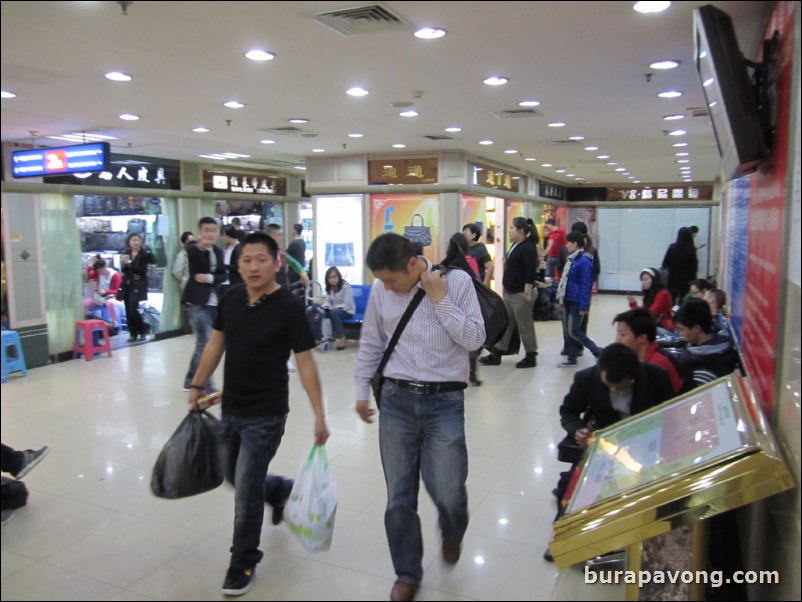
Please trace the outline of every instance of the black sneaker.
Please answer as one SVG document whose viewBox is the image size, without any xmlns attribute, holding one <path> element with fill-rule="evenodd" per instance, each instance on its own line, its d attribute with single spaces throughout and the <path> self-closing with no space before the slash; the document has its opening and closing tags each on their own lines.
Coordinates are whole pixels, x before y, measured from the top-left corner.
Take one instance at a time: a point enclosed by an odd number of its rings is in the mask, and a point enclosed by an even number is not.
<svg viewBox="0 0 802 602">
<path fill-rule="evenodd" d="M 271 521 L 274 526 L 279 525 L 283 520 L 284 509 L 291 493 L 294 482 L 292 479 L 285 479 L 283 487 L 283 496 L 281 502 L 273 506 Z"/>
<path fill-rule="evenodd" d="M 15 474 L 15 478 L 20 479 L 27 475 L 49 452 L 49 446 L 45 446 L 37 450 L 33 450 L 29 449 L 22 452 L 24 457 L 23 458 L 22 466 L 19 471 Z"/>
<path fill-rule="evenodd" d="M 227 571 L 222 590 L 223 595 L 236 596 L 245 594 L 250 588 L 253 582 L 254 570 L 253 568 L 244 569 L 240 568 L 230 567 Z"/>
</svg>

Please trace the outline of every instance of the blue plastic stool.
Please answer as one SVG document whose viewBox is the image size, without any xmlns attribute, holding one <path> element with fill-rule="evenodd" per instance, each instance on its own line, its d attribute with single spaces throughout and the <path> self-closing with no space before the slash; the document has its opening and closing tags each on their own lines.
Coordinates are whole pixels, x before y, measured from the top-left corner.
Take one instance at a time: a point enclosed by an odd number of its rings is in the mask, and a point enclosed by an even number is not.
<svg viewBox="0 0 802 602">
<path fill-rule="evenodd" d="M 23 376 L 27 376 L 27 369 L 19 336 L 16 331 L 2 330 L 2 383 L 8 382 L 8 375 L 13 372 L 22 372 Z"/>
</svg>

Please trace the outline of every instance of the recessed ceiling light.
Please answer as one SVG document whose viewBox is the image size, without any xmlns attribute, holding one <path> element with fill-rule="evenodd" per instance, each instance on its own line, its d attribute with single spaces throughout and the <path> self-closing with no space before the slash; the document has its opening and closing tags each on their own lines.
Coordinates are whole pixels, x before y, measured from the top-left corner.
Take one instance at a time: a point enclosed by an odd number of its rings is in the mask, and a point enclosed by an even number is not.
<svg viewBox="0 0 802 602">
<path fill-rule="evenodd" d="M 265 144 L 275 144 L 276 142 L 275 140 L 271 139 L 264 139 L 260 141 L 260 143 Z"/>
<path fill-rule="evenodd" d="M 633 180 L 636 178 L 633 176 L 628 176 L 628 179 Z"/>
<path fill-rule="evenodd" d="M 192 129 L 193 132 L 200 133 L 206 133 L 210 131 L 209 129 L 205 127 L 200 126 Z"/>
<path fill-rule="evenodd" d="M 703 83 L 703 87 L 708 87 L 714 83 L 715 79 L 711 77 L 711 78 L 706 79 Z"/>
<path fill-rule="evenodd" d="M 225 152 L 227 153 L 221 153 L 221 155 L 232 158 L 250 158 L 250 155 L 235 153 L 229 152 Z"/>
<path fill-rule="evenodd" d="M 681 61 L 675 60 L 663 60 L 649 64 L 650 68 L 661 70 L 665 70 L 672 69 L 678 67 Z"/>
<path fill-rule="evenodd" d="M 686 115 L 682 114 L 674 114 L 670 115 L 667 115 L 663 117 L 663 119 L 668 121 L 684 119 Z"/>
<path fill-rule="evenodd" d="M 599 155 L 595 158 L 600 159 L 608 159 L 611 157 L 608 155 Z"/>
<path fill-rule="evenodd" d="M 131 81 L 133 77 L 129 75 L 122 72 L 116 71 L 112 71 L 104 74 L 104 76 L 108 79 L 112 81 L 123 82 Z"/>
<path fill-rule="evenodd" d="M 677 90 L 670 90 L 659 93 L 658 92 L 658 97 L 663 98 L 676 98 L 682 96 L 682 92 Z"/>
<path fill-rule="evenodd" d="M 414 32 L 414 36 L 421 39 L 435 39 L 440 38 L 446 35 L 446 30 L 440 28 L 432 27 L 425 27 L 421 28 Z"/>
<path fill-rule="evenodd" d="M 676 163 L 681 164 L 686 164 L 690 162 L 690 160 L 688 159 L 678 159 L 676 162 Z"/>
<path fill-rule="evenodd" d="M 446 127 L 444 131 L 451 133 L 455 133 L 463 131 L 462 130 L 462 128 L 454 126 L 450 127 Z"/>
<path fill-rule="evenodd" d="M 204 158 L 208 158 L 218 160 L 225 160 L 228 158 L 220 155 L 206 154 L 202 154 L 197 156 Z"/>
<path fill-rule="evenodd" d="M 518 153 L 518 150 L 516 149 L 508 149 L 503 152 L 506 154 L 514 154 Z"/>
<path fill-rule="evenodd" d="M 525 161 L 536 161 L 536 158 L 534 157 L 527 157 L 526 156 Z"/>
<path fill-rule="evenodd" d="M 620 163 L 616 162 L 607 162 L 606 165 L 608 166 L 612 166 L 617 165 Z"/>
<path fill-rule="evenodd" d="M 266 61 L 273 60 L 276 56 L 274 53 L 259 49 L 253 49 L 245 53 L 246 58 L 255 61 Z"/>
<path fill-rule="evenodd" d="M 555 170 L 555 173 L 565 173 L 566 171 L 567 170 L 560 168 L 562 169 L 559 169 Z"/>
<path fill-rule="evenodd" d="M 306 167 L 302 165 L 297 165 L 292 167 L 297 170 L 304 171 L 306 170 Z"/>
<path fill-rule="evenodd" d="M 577 135 L 578 136 L 572 136 L 568 138 L 569 140 L 574 141 L 581 141 L 585 139 L 585 138 L 586 137 Z"/>
<path fill-rule="evenodd" d="M 356 97 L 366 96 L 370 93 L 368 90 L 358 86 L 350 88 L 346 91 L 346 94 Z"/>
<path fill-rule="evenodd" d="M 667 135 L 674 136 L 681 136 L 686 134 L 687 132 L 684 130 L 676 130 L 669 132 L 669 134 Z"/>
<path fill-rule="evenodd" d="M 297 124 L 301 124 L 308 123 L 310 119 L 304 118 L 292 118 L 288 119 L 288 122 Z"/>
<path fill-rule="evenodd" d="M 392 145 L 393 148 L 397 148 L 399 149 L 406 148 L 406 145 L 402 143 L 396 143 Z"/>
<path fill-rule="evenodd" d="M 639 180 L 633 180 L 633 184 L 634 183 L 638 184 L 642 182 Z"/>
<path fill-rule="evenodd" d="M 509 78 L 501 76 L 491 76 L 484 79 L 483 83 L 487 85 L 494 86 L 504 85 L 510 81 Z"/>
<path fill-rule="evenodd" d="M 613 171 L 620 172 L 618 173 L 627 171 L 626 170 L 626 168 L 617 168 Z"/>
<path fill-rule="evenodd" d="M 236 100 L 233 100 L 223 103 L 225 107 L 236 109 L 245 107 L 245 104 L 240 102 Z"/>
<path fill-rule="evenodd" d="M 0 97 L 4 99 L 8 99 L 15 98 L 16 94 L 10 91 L 6 90 L 2 90 L 1 92 L 0 90 Z"/>
<path fill-rule="evenodd" d="M 490 140 L 482 140 L 478 142 L 481 145 L 492 145 L 494 141 Z"/>
<path fill-rule="evenodd" d="M 685 156 L 689 156 L 689 153 L 687 152 L 679 152 L 675 153 L 675 156 L 683 157 Z"/>
<path fill-rule="evenodd" d="M 589 151 L 595 151 L 599 149 L 599 147 L 597 146 L 588 146 L 584 148 L 584 150 Z"/>
<path fill-rule="evenodd" d="M 534 100 L 526 100 L 518 102 L 518 105 L 524 107 L 533 107 L 541 105 L 540 101 Z"/>
<path fill-rule="evenodd" d="M 572 173 L 567 173 L 565 177 L 575 177 L 576 174 Z"/>
<path fill-rule="evenodd" d="M 550 163 L 544 163 L 543 162 L 542 167 L 551 167 L 554 165 Z"/>
<path fill-rule="evenodd" d="M 403 117 L 415 117 L 419 115 L 418 111 L 412 110 L 409 110 L 401 112 L 398 114 Z"/>
<path fill-rule="evenodd" d="M 689 144 L 686 142 L 677 142 L 679 143 L 675 143 L 671 146 L 676 147 L 685 147 Z"/>
<path fill-rule="evenodd" d="M 123 120 L 134 121 L 138 120 L 141 118 L 138 116 L 133 114 L 129 114 L 126 113 L 119 115 L 119 118 Z"/>
<path fill-rule="evenodd" d="M 362 133 L 349 133 L 347 136 L 351 138 L 360 138 L 364 137 L 364 134 Z"/>
<path fill-rule="evenodd" d="M 321 148 L 315 148 L 311 150 L 313 151 L 311 152 L 316 153 L 321 153 L 325 152 L 325 149 Z"/>
<path fill-rule="evenodd" d="M 566 123 L 562 122 L 554 122 L 547 124 L 549 128 L 550 127 L 562 127 L 566 126 Z"/>
<path fill-rule="evenodd" d="M 635 11 L 646 14 L 651 13 L 657 13 L 662 12 L 669 8 L 672 2 L 666 0 L 662 1 L 648 1 L 642 0 L 635 3 L 633 7 Z"/>
</svg>

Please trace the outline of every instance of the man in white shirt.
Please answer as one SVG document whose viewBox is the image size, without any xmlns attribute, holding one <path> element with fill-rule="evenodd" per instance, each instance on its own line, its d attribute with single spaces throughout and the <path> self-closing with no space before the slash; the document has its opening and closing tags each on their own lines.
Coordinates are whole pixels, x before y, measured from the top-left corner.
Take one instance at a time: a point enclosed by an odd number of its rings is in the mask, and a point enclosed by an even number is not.
<svg viewBox="0 0 802 602">
<path fill-rule="evenodd" d="M 466 486 L 468 463 L 464 427 L 464 391 L 469 374 L 469 352 L 479 348 L 485 340 L 484 323 L 471 276 L 459 270 L 452 270 L 446 276 L 434 269 L 425 257 L 416 255 L 411 241 L 389 232 L 375 239 L 367 252 L 366 263 L 378 281 L 373 287 L 363 323 L 356 367 L 356 410 L 364 422 L 371 422 L 375 411 L 369 408 L 370 381 L 396 328 L 412 298 L 422 288 L 426 293 L 405 328 L 384 370 L 385 382 L 382 390 L 379 439 L 388 498 L 385 516 L 385 526 L 397 579 L 391 592 L 391 600 L 413 600 L 422 579 L 422 538 L 420 520 L 417 512 L 419 483 L 421 477 L 439 512 L 443 559 L 450 564 L 458 562 L 462 538 L 469 522 Z"/>
</svg>

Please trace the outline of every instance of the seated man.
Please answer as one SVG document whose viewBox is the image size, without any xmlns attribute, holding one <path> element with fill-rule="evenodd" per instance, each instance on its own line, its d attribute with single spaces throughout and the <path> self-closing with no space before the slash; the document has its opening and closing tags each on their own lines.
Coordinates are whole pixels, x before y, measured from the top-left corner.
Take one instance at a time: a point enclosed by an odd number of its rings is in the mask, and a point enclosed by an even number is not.
<svg viewBox="0 0 802 602">
<path fill-rule="evenodd" d="M 695 382 L 700 385 L 731 373 L 738 364 L 737 353 L 730 338 L 721 334 L 713 334 L 712 329 L 713 320 L 709 305 L 704 299 L 690 298 L 683 303 L 676 315 L 676 322 L 680 335 L 689 344 L 680 356 L 680 361 L 691 370 Z"/>
<path fill-rule="evenodd" d="M 84 300 L 84 303 L 87 313 L 91 313 L 95 307 L 106 307 L 108 311 L 109 319 L 114 327 L 119 327 L 117 315 L 117 295 L 122 284 L 122 275 L 118 272 L 107 265 L 106 261 L 102 259 L 98 259 L 91 268 L 87 269 L 87 276 L 89 280 L 97 280 L 97 289 L 93 294 L 92 298 Z"/>
<path fill-rule="evenodd" d="M 675 395 L 685 393 L 695 386 L 689 371 L 675 359 L 670 356 L 659 347 L 656 341 L 657 324 L 651 312 L 645 308 L 637 308 L 619 314 L 613 319 L 616 329 L 616 342 L 624 344 L 638 354 L 640 360 L 663 368 L 669 375 Z"/>
<path fill-rule="evenodd" d="M 634 351 L 622 343 L 614 343 L 604 348 L 598 357 L 598 364 L 575 373 L 573 383 L 560 408 L 561 424 L 568 434 L 568 438 L 575 440 L 581 450 L 587 447 L 592 431 L 609 426 L 621 420 L 660 404 L 674 396 L 671 380 L 664 369 L 649 363 L 641 362 Z M 558 499 L 559 508 L 555 520 L 561 516 L 564 510 L 562 502 L 576 463 L 568 471 L 561 473 L 557 487 L 553 492 Z M 553 560 L 548 550 L 544 555 L 545 560 Z"/>
</svg>

